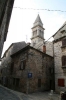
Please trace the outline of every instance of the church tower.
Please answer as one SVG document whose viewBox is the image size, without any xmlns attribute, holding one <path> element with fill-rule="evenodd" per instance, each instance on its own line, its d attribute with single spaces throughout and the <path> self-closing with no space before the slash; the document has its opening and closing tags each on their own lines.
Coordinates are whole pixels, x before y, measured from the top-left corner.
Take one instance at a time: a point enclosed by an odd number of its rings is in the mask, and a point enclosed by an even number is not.
<svg viewBox="0 0 66 100">
<path fill-rule="evenodd" d="M 39 15 L 39 13 L 33 25 L 32 30 L 31 45 L 32 46 L 36 48 L 40 45 L 44 43 L 44 30 L 46 29 L 43 28 L 43 24 Z"/>
</svg>

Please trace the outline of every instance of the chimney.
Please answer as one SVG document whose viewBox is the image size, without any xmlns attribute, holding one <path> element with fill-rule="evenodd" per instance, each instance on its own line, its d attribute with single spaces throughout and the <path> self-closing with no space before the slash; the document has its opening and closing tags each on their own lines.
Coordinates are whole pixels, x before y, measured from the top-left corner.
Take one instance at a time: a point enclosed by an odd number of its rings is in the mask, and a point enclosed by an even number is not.
<svg viewBox="0 0 66 100">
<path fill-rule="evenodd" d="M 30 45 L 32 43 L 28 42 L 27 45 Z"/>
<path fill-rule="evenodd" d="M 46 47 L 47 46 L 43 45 L 43 53 L 46 53 Z"/>
</svg>

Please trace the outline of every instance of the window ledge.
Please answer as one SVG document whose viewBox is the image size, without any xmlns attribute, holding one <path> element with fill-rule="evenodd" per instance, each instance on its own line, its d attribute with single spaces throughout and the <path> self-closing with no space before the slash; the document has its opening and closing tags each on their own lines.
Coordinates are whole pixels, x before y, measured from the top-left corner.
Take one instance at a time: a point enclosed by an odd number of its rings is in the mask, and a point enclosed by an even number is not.
<svg viewBox="0 0 66 100">
<path fill-rule="evenodd" d="M 61 67 L 64 68 L 62 69 L 66 68 L 66 65 Z"/>
<path fill-rule="evenodd" d="M 66 45 L 64 46 L 60 47 L 62 48 L 65 48 L 66 46 Z"/>
</svg>

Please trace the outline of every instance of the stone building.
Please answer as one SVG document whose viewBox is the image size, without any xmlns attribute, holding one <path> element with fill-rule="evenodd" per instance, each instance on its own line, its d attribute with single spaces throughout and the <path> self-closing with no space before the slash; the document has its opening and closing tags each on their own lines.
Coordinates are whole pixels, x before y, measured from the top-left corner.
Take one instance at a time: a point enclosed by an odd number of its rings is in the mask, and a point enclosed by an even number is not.
<svg viewBox="0 0 66 100">
<path fill-rule="evenodd" d="M 14 0 L 0 0 L 0 59 L 1 57 L 2 51 L 4 43 L 6 40 L 8 29 L 10 19 L 13 6 Z"/>
<path fill-rule="evenodd" d="M 54 59 L 55 73 L 55 90 L 58 92 L 62 91 L 66 91 L 66 21 L 62 26 L 53 36 L 54 40 L 53 42 L 53 46 L 54 50 L 53 48 L 54 55 Z"/>
<path fill-rule="evenodd" d="M 13 89 L 26 93 L 30 93 L 38 91 L 43 91 L 47 90 L 54 89 L 54 70 L 53 57 L 50 56 L 40 51 L 39 50 L 32 47 L 28 45 L 23 42 L 22 43 L 13 43 L 7 50 L 4 55 L 2 59 L 2 62 L 0 72 L 1 75 L 0 80 L 1 84 L 10 88 Z M 18 45 L 20 44 L 20 46 Z M 22 44 L 22 48 L 21 46 Z M 17 47 L 17 51 L 16 49 Z M 11 58 L 10 56 L 11 54 Z"/>
<path fill-rule="evenodd" d="M 25 93 L 30 93 L 38 91 L 43 91 L 47 90 L 54 89 L 54 76 L 53 57 L 50 56 L 32 47 L 28 45 L 26 46 L 22 49 L 15 53 L 11 55 L 12 59 L 12 63 L 11 66 L 10 75 L 6 76 L 8 77 L 8 86 L 9 86 L 14 89 Z"/>
</svg>

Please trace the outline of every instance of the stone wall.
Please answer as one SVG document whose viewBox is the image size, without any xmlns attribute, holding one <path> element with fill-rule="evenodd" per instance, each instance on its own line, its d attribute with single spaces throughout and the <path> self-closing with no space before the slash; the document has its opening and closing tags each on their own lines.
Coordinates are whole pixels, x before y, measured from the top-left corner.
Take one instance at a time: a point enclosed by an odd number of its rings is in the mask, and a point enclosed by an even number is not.
<svg viewBox="0 0 66 100">
<path fill-rule="evenodd" d="M 53 57 L 53 42 L 48 41 L 45 43 L 46 49 L 46 54 L 47 54 Z M 34 48 L 35 48 L 43 52 L 43 48 L 44 42 L 42 41 L 43 42 L 38 42 L 38 44 L 35 44 Z"/>
<path fill-rule="evenodd" d="M 66 71 L 64 74 L 64 69 L 62 67 L 62 56 L 65 55 L 66 55 L 66 49 L 65 48 L 61 48 L 62 46 L 62 41 L 57 41 L 59 42 L 54 43 L 54 58 L 55 72 L 55 90 L 58 92 L 66 90 L 66 73 L 65 75 Z M 65 82 L 64 83 L 65 86 L 64 87 L 60 86 L 58 86 L 58 79 L 64 79 Z M 66 69 L 65 68 L 65 70 L 66 70 Z"/>
<path fill-rule="evenodd" d="M 53 42 L 47 41 L 49 42 L 46 42 L 45 46 L 46 44 L 46 54 L 47 54 L 53 57 Z"/>
</svg>

